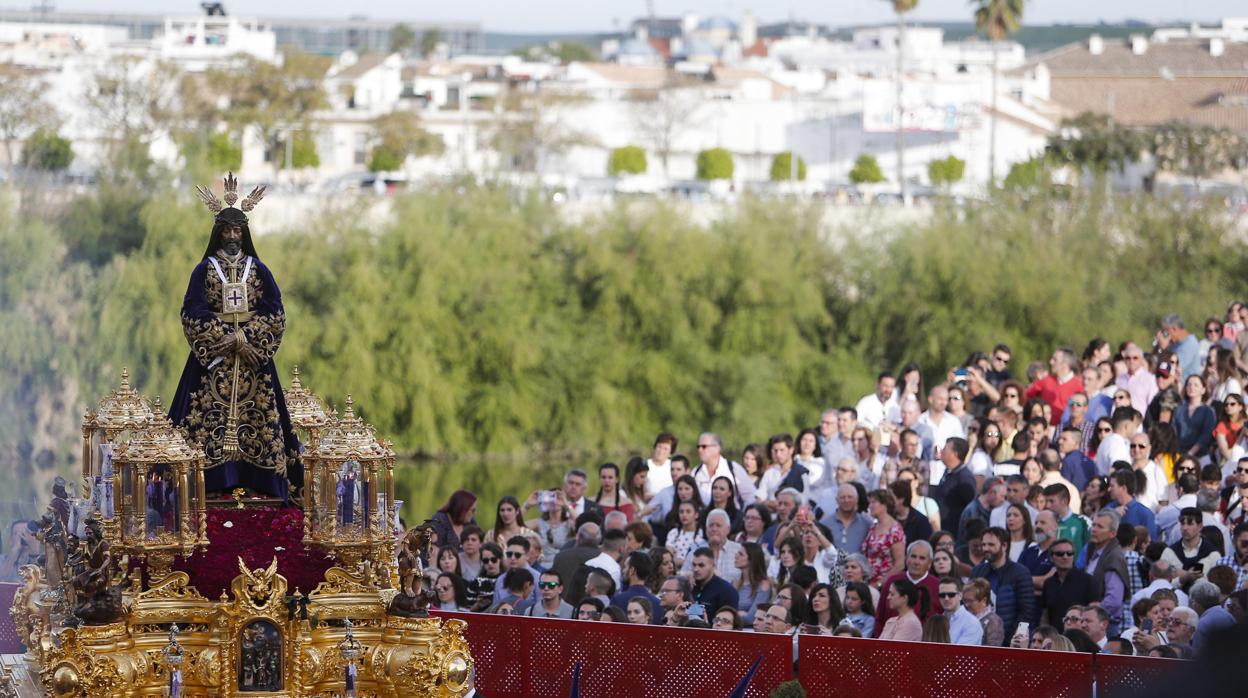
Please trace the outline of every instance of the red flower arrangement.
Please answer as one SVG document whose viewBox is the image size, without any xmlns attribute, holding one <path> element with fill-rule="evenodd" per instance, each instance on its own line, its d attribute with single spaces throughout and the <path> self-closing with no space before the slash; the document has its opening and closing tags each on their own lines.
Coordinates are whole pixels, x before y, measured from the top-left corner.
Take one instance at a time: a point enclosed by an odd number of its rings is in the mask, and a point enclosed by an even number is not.
<svg viewBox="0 0 1248 698">
<path fill-rule="evenodd" d="M 207 511 L 207 533 L 210 543 L 207 549 L 198 551 L 188 559 L 178 559 L 172 568 L 189 573 L 191 583 L 203 596 L 214 600 L 229 589 L 230 582 L 239 574 L 237 559 L 241 557 L 249 569 L 266 568 L 275 556 L 278 560 L 278 573 L 287 578 L 289 594 L 297 589 L 307 595 L 324 579 L 324 573 L 334 565 L 334 560 L 313 545 L 305 549 L 303 543 L 303 511 L 293 507 L 280 508 L 270 507 L 240 509 L 214 508 Z"/>
</svg>

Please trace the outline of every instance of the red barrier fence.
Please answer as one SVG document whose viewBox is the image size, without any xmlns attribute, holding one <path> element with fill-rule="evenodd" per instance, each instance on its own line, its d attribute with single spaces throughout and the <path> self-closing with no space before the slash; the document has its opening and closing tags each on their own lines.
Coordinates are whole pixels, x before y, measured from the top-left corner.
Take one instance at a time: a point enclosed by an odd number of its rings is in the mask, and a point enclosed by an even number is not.
<svg viewBox="0 0 1248 698">
<path fill-rule="evenodd" d="M 777 684 L 792 679 L 793 638 L 775 635 L 494 615 L 447 613 L 437 615 L 461 618 L 468 622 L 466 633 L 476 664 L 477 689 L 490 698 L 566 698 L 575 664 L 581 662 L 581 693 L 583 697 L 726 698 L 761 653 L 763 660 L 746 695 L 765 698 Z"/>
<path fill-rule="evenodd" d="M 765 698 L 777 684 L 792 678 L 793 638 L 779 635 L 491 615 L 434 612 L 438 615 L 467 620 L 466 636 L 476 660 L 477 688 L 488 698 L 567 696 L 575 663 L 582 663 L 581 693 L 584 698 L 627 696 L 725 698 L 761 653 L 763 660 L 747 695 Z M 799 635 L 800 681 L 810 696 L 939 698 L 1089 698 L 1095 680 L 1098 695 L 1124 695 L 1156 684 L 1182 665 L 1176 661 L 1151 658 L 885 641 Z"/>
</svg>

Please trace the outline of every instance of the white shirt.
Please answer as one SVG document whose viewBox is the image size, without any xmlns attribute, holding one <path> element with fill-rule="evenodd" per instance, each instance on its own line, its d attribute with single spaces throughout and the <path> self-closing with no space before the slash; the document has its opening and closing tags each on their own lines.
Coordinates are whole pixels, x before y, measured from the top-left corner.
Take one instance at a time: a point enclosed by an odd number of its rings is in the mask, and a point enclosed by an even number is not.
<svg viewBox="0 0 1248 698">
<path fill-rule="evenodd" d="M 991 456 L 981 449 L 977 449 L 971 456 L 968 465 L 973 475 L 980 477 L 989 478 L 993 476 L 993 470 L 994 464 Z"/>
<path fill-rule="evenodd" d="M 1137 500 L 1154 512 L 1157 512 L 1161 498 L 1165 496 L 1167 485 L 1169 484 L 1163 469 L 1150 459 L 1141 469 L 1145 475 L 1147 483 L 1145 491 L 1136 495 Z"/>
<path fill-rule="evenodd" d="M 715 574 L 734 585 L 741 575 L 740 570 L 736 568 L 735 563 L 736 553 L 742 548 L 741 544 L 727 539 L 720 549 L 715 559 Z M 680 570 L 681 574 L 687 576 L 692 575 L 693 550 L 684 559 Z"/>
<path fill-rule="evenodd" d="M 853 451 L 852 440 L 839 435 L 825 443 L 822 453 L 822 457 L 826 468 L 834 470 L 837 464 L 845 457 L 853 457 Z"/>
<path fill-rule="evenodd" d="M 788 473 L 782 471 L 778 465 L 773 464 L 767 468 L 760 480 L 756 494 L 757 501 L 762 502 L 774 500 L 780 484 L 787 477 Z M 803 488 L 802 494 L 803 498 L 809 501 L 812 496 L 811 475 L 808 473 L 802 476 Z"/>
<path fill-rule="evenodd" d="M 1116 433 L 1111 433 L 1102 440 L 1095 459 L 1099 475 L 1107 476 L 1112 470 L 1112 463 L 1119 461 L 1131 462 L 1129 444 L 1127 439 Z"/>
<path fill-rule="evenodd" d="M 1153 581 L 1148 585 L 1131 596 L 1130 601 L 1131 606 L 1145 598 L 1149 598 L 1156 591 L 1163 589 L 1168 589 L 1174 592 L 1178 598 L 1178 605 L 1183 606 L 1188 606 L 1188 595 L 1180 589 L 1174 586 L 1166 580 L 1159 579 Z"/>
<path fill-rule="evenodd" d="M 873 430 L 886 418 L 890 421 L 897 421 L 892 413 L 897 412 L 897 405 L 896 401 L 897 391 L 895 390 L 887 402 L 881 402 L 877 394 L 873 392 L 865 396 L 857 403 L 856 408 L 859 424 Z"/>
<path fill-rule="evenodd" d="M 931 436 L 931 451 L 926 455 L 929 459 L 937 456 L 949 438 L 957 437 L 965 438 L 965 431 L 960 421 L 947 411 L 939 414 L 939 422 L 930 409 L 920 416 L 917 423 L 927 428 Z"/>
<path fill-rule="evenodd" d="M 647 476 L 645 493 L 646 492 L 647 497 L 653 497 L 661 490 L 673 484 L 671 474 L 671 460 L 669 459 L 661 464 L 657 464 L 651 459 L 647 459 L 646 463 L 649 469 Z"/>
<path fill-rule="evenodd" d="M 693 472 L 694 479 L 698 486 L 703 502 L 710 502 L 711 487 L 713 480 L 722 477 L 726 477 L 732 481 L 736 489 L 739 502 L 747 505 L 756 501 L 756 488 L 743 467 L 726 459 L 721 455 L 713 476 L 706 464 L 699 464 Z"/>
<path fill-rule="evenodd" d="M 1008 530 L 1006 524 L 1006 518 L 1011 504 L 1007 501 L 996 508 L 990 513 L 990 518 L 989 525 L 993 527 L 997 527 Z M 1039 512 L 1028 503 L 1024 501 L 1023 505 L 1030 515 L 1033 526 Z"/>
</svg>

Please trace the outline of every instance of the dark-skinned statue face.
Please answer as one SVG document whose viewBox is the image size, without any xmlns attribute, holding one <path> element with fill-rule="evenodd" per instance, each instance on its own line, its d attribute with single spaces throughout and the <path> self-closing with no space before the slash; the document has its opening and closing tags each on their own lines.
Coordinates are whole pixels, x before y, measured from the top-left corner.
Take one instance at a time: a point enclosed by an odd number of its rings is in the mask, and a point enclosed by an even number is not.
<svg viewBox="0 0 1248 698">
<path fill-rule="evenodd" d="M 232 257 L 236 256 L 241 252 L 243 235 L 242 228 L 239 224 L 229 224 L 221 231 L 221 249 L 228 255 Z"/>
</svg>

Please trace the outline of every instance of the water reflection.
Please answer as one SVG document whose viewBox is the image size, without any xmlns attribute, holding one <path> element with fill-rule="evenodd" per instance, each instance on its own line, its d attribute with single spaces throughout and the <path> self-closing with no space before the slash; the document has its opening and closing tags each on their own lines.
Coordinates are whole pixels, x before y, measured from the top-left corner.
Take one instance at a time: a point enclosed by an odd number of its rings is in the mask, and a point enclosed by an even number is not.
<svg viewBox="0 0 1248 698">
<path fill-rule="evenodd" d="M 449 463 L 401 460 L 395 466 L 395 498 L 403 501 L 402 516 L 409 526 L 417 524 L 429 517 L 444 504 L 451 493 L 460 488 L 468 489 L 478 496 L 477 522 L 484 528 L 493 527 L 496 506 L 501 496 L 512 495 L 523 502 L 534 490 L 559 486 L 566 471 L 572 467 L 568 462 L 542 463 L 495 462 L 459 462 Z M 623 465 L 627 457 L 586 458 L 577 465 L 589 474 L 587 496 L 593 497 L 598 492 L 597 465 L 608 461 Z"/>
</svg>

